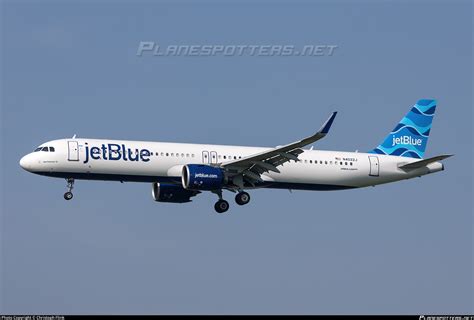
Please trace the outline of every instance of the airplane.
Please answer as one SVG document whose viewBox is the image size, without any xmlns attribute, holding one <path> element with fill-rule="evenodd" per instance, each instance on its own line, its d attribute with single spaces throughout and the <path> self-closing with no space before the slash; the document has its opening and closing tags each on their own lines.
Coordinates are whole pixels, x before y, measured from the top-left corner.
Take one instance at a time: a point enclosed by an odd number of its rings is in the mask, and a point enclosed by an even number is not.
<svg viewBox="0 0 474 320">
<path fill-rule="evenodd" d="M 405 116 L 377 147 L 366 152 L 326 151 L 302 148 L 326 137 L 338 112 L 333 112 L 329 118 L 315 134 L 290 144 L 271 148 L 201 144 L 196 144 L 75 138 L 54 140 L 42 144 L 33 151 L 21 158 L 19 164 L 24 170 L 43 176 L 65 178 L 67 182 L 67 191 L 63 198 L 70 201 L 75 180 L 96 180 L 130 182 L 147 182 L 152 184 L 152 196 L 155 201 L 169 203 L 185 203 L 204 191 L 209 191 L 219 196 L 214 208 L 219 214 L 228 211 L 229 203 L 223 199 L 223 189 L 236 193 L 235 200 L 238 205 L 247 205 L 250 200 L 249 190 L 264 188 L 298 190 L 344 190 L 378 185 L 422 176 L 444 170 L 444 166 L 440 161 L 453 155 L 447 154 L 423 159 L 436 107 L 436 100 L 422 99 L 417 102 Z"/>
</svg>

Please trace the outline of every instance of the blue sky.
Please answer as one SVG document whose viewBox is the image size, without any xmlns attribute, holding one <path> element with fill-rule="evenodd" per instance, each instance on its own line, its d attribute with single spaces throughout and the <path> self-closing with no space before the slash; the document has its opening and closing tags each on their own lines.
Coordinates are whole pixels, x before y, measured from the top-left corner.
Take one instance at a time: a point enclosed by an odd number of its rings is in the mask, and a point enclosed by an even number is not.
<svg viewBox="0 0 474 320">
<path fill-rule="evenodd" d="M 88 1 L 49 2 L 3 1 L 2 6 L 1 76 L 2 184 L 0 309 L 2 313 L 358 313 L 473 313 L 472 158 L 472 3 L 467 1 L 411 2 L 241 2 L 100 2 L 96 4 Z M 152 200 L 150 184 L 77 181 L 74 201 L 64 202 L 65 180 L 30 175 L 18 166 L 19 158 L 44 141 L 76 135 L 83 137 L 265 146 L 282 145 L 313 133 L 333 110 L 340 111 L 329 135 L 314 147 L 327 150 L 370 150 L 378 144 L 419 98 L 436 98 L 439 103 L 425 156 L 452 153 L 456 156 L 447 160 L 445 172 L 375 188 L 335 192 L 290 192 L 281 190 L 252 190 L 252 201 L 247 207 L 232 206 L 227 216 L 214 213 L 215 195 L 204 194 L 185 205 L 158 204 Z M 330 44 L 339 46 L 332 56 L 312 57 L 171 57 L 135 56 L 140 41 L 154 41 L 163 45 L 183 44 L 276 45 Z"/>
</svg>

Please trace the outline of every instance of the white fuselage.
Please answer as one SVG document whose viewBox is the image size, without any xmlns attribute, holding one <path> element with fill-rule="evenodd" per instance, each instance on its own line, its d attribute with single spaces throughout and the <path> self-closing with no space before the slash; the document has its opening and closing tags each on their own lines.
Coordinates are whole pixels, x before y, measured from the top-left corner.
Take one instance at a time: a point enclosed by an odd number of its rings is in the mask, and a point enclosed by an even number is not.
<svg viewBox="0 0 474 320">
<path fill-rule="evenodd" d="M 181 184 L 182 167 L 187 164 L 205 164 L 216 165 L 262 152 L 272 148 L 217 145 L 111 140 L 84 139 L 61 139 L 42 144 L 39 148 L 48 147 L 48 151 L 40 150 L 29 154 L 22 158 L 20 163 L 23 168 L 31 172 L 48 176 L 77 179 L 149 182 L 166 182 Z M 311 190 L 335 190 L 371 186 L 415 177 L 443 170 L 443 165 L 439 162 L 431 163 L 424 167 L 406 172 L 398 166 L 420 160 L 404 157 L 353 152 L 310 150 L 305 150 L 298 157 L 300 161 L 290 161 L 279 167 L 280 173 L 270 172 L 262 174 L 263 183 L 248 188 L 257 187 Z"/>
</svg>

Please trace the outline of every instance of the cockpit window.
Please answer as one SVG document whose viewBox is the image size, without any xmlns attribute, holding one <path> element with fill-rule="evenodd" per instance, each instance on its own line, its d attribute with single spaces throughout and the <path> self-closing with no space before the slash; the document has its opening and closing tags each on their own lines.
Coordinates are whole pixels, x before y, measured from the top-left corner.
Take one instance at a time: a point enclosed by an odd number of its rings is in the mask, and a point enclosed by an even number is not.
<svg viewBox="0 0 474 320">
<path fill-rule="evenodd" d="M 42 151 L 47 152 L 55 152 L 55 148 L 54 147 L 50 147 L 47 146 L 43 147 L 39 147 L 34 150 L 34 152 Z"/>
</svg>

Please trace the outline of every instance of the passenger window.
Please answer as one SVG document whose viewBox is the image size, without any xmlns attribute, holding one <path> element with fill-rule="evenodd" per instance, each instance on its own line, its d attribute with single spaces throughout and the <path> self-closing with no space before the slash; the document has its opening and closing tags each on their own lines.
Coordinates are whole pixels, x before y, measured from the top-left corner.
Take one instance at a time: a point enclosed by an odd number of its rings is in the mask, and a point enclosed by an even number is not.
<svg viewBox="0 0 474 320">
<path fill-rule="evenodd" d="M 53 147 L 49 147 L 49 151 L 51 152 L 55 152 L 55 148 Z"/>
<path fill-rule="evenodd" d="M 166 153 L 166 156 L 169 156 L 169 153 Z"/>
<path fill-rule="evenodd" d="M 326 166 L 328 163 L 326 160 L 325 162 Z"/>
<path fill-rule="evenodd" d="M 190 156 L 188 152 L 186 155 L 186 157 L 189 157 Z"/>
</svg>

